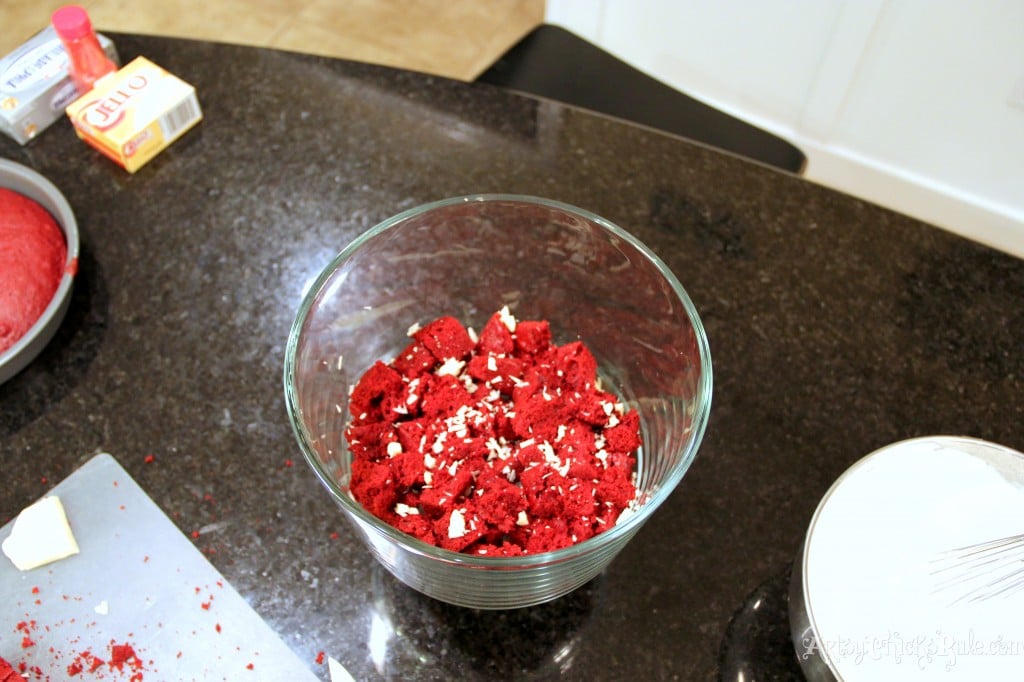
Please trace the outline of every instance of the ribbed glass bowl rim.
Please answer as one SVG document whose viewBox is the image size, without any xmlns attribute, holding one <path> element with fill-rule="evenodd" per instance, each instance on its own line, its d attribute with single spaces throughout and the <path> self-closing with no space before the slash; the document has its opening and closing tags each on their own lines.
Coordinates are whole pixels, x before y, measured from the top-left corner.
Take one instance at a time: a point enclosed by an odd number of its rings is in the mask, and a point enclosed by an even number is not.
<svg viewBox="0 0 1024 682">
<path fill-rule="evenodd" d="M 375 529 L 406 551 L 447 563 L 490 569 L 525 569 L 561 563 L 599 551 L 619 538 L 634 533 L 674 490 L 694 460 L 708 422 L 712 393 L 712 371 L 710 351 L 705 330 L 694 305 L 676 276 L 653 251 L 635 237 L 613 223 L 591 212 L 563 202 L 529 195 L 509 194 L 475 194 L 447 198 L 415 206 L 382 221 L 353 240 L 326 266 L 306 291 L 290 330 L 285 353 L 283 379 L 287 410 L 292 429 L 305 459 L 334 500 L 361 522 Z M 629 243 L 647 258 L 666 281 L 684 307 L 693 327 L 701 363 L 700 377 L 695 395 L 696 407 L 692 415 L 691 432 L 686 452 L 655 493 L 637 512 L 612 528 L 579 543 L 557 550 L 511 557 L 476 556 L 443 549 L 420 540 L 395 528 L 368 512 L 341 489 L 331 474 L 325 470 L 308 444 L 309 436 L 301 422 L 294 373 L 299 337 L 310 310 L 320 291 L 339 266 L 371 239 L 411 218 L 437 209 L 472 202 L 498 202 L 540 205 L 576 215 L 601 226 L 616 237 Z"/>
</svg>

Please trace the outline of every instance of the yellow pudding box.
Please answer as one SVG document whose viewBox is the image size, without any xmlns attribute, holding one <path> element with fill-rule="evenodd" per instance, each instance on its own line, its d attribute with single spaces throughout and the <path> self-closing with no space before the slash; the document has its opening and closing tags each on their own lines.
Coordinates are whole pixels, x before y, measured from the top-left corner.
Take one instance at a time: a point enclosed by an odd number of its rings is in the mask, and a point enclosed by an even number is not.
<svg viewBox="0 0 1024 682">
<path fill-rule="evenodd" d="M 93 89 L 69 105 L 66 112 L 80 138 L 129 171 L 133 173 L 154 157 L 202 119 L 202 114 L 194 87 L 143 57 L 138 57 L 115 73 L 98 81 Z"/>
</svg>

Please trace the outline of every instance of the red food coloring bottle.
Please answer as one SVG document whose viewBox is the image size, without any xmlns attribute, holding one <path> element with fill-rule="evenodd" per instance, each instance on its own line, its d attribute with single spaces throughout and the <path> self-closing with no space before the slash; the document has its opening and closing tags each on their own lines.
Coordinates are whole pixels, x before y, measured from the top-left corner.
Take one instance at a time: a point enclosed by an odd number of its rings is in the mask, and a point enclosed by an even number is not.
<svg viewBox="0 0 1024 682">
<path fill-rule="evenodd" d="M 72 81 L 80 94 L 84 94 L 93 88 L 94 83 L 104 76 L 117 71 L 117 65 L 104 53 L 86 10 L 76 4 L 58 8 L 51 16 L 51 22 L 69 57 L 69 70 Z"/>
</svg>

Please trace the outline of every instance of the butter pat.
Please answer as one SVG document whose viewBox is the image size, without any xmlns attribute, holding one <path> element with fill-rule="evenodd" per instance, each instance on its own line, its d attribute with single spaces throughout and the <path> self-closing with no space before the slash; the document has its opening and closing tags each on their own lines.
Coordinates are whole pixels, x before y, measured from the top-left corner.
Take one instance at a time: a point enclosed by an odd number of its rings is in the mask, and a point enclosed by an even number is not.
<svg viewBox="0 0 1024 682">
<path fill-rule="evenodd" d="M 69 76 L 69 58 L 52 26 L 48 26 L 0 60 L 0 130 L 21 144 L 26 144 L 63 115 L 68 104 L 78 98 L 78 93 Z M 100 34 L 99 41 L 107 56 L 117 63 L 116 50 L 109 39 Z"/>
<path fill-rule="evenodd" d="M 351 674 L 343 667 L 341 663 L 336 660 L 332 657 L 328 657 L 328 668 L 331 682 L 355 682 L 355 681 Z"/>
<path fill-rule="evenodd" d="M 135 172 L 202 119 L 202 114 L 194 87 L 143 57 L 138 57 L 115 73 L 100 80 L 91 91 L 69 105 L 66 112 L 80 138 L 130 172 Z"/>
<path fill-rule="evenodd" d="M 20 571 L 27 571 L 79 553 L 79 548 L 67 521 L 63 506 L 58 497 L 48 496 L 26 508 L 21 512 L 15 521 L 9 537 L 2 542 L 2 551 Z"/>
</svg>

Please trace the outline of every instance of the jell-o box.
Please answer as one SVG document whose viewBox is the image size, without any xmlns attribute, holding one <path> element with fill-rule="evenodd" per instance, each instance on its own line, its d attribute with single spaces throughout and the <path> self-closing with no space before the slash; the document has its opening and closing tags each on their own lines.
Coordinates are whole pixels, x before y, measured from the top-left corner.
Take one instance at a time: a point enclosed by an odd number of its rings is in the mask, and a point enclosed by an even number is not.
<svg viewBox="0 0 1024 682">
<path fill-rule="evenodd" d="M 124 67 L 96 82 L 93 89 L 69 105 L 66 112 L 80 138 L 129 171 L 133 173 L 167 147 L 203 118 L 194 87 L 143 57 L 138 57 Z"/>
</svg>

